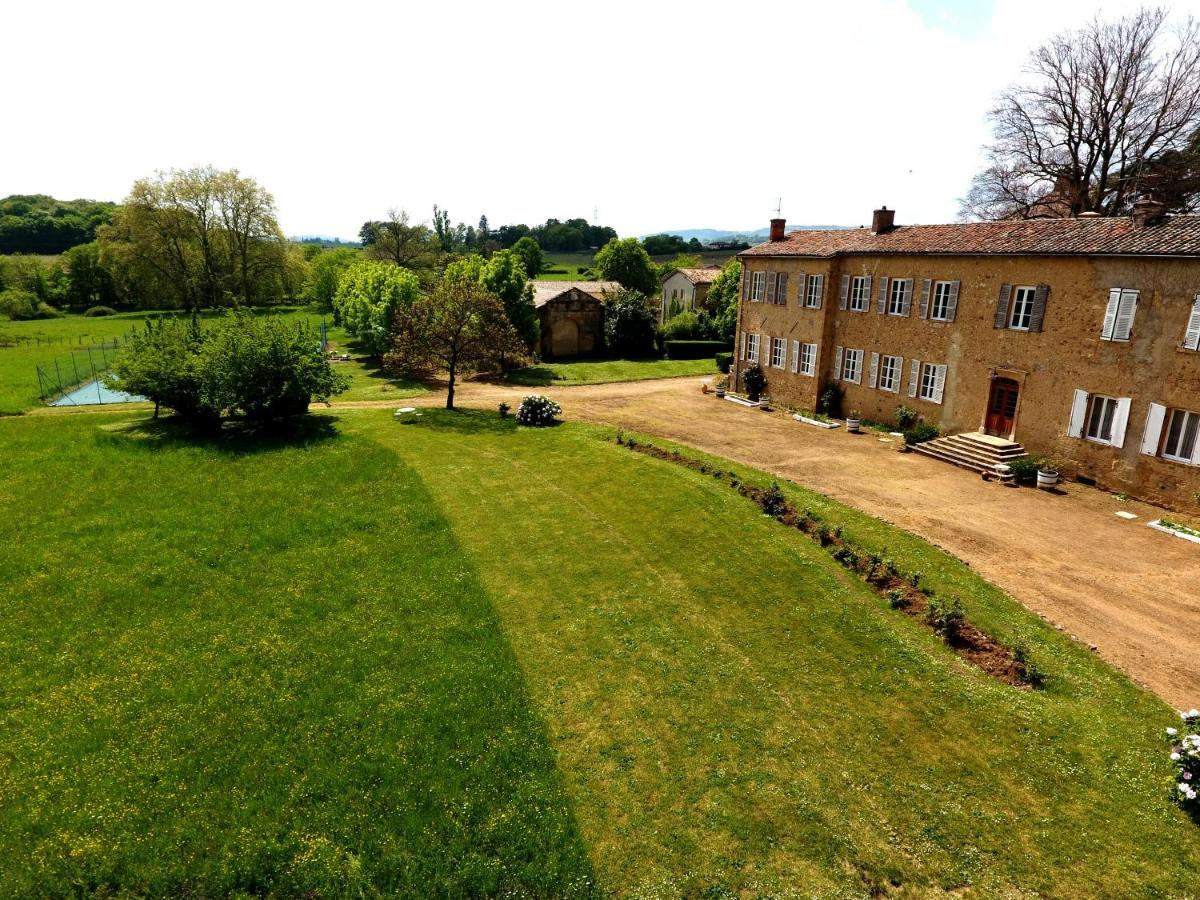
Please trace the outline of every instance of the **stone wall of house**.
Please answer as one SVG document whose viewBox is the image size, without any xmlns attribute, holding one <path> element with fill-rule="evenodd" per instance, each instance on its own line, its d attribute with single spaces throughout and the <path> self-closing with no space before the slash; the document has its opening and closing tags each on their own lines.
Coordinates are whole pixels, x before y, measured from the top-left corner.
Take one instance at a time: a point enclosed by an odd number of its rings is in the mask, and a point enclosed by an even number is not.
<svg viewBox="0 0 1200 900">
<path fill-rule="evenodd" d="M 546 359 L 560 358 L 597 353 L 603 347 L 603 304 L 596 298 L 580 290 L 571 290 L 542 305 L 538 310 L 540 325 L 540 355 Z"/>
<path fill-rule="evenodd" d="M 776 403 L 815 410 L 822 390 L 833 381 L 837 347 L 864 350 L 862 372 L 857 385 L 841 380 L 844 410 L 857 409 L 866 418 L 893 422 L 897 406 L 905 404 L 948 433 L 982 429 L 993 377 L 1009 377 L 1021 386 L 1013 436 L 1031 452 L 1052 455 L 1069 475 L 1091 479 L 1101 486 L 1188 511 L 1200 509 L 1200 468 L 1141 452 L 1150 403 L 1200 412 L 1200 352 L 1182 349 L 1188 318 L 1200 286 L 1200 260 L 1149 258 L 887 255 L 856 255 L 830 259 L 743 257 L 747 279 L 756 271 L 788 272 L 786 303 L 742 302 L 739 312 L 738 357 L 746 334 L 761 333 L 760 359 L 769 380 L 766 392 Z M 1125 436 L 1120 448 L 1067 435 L 1076 390 L 1131 400 Z M 1003 286 L 1049 286 L 1041 332 L 996 328 L 997 306 Z M 1129 342 L 1100 339 L 1111 288 L 1140 291 Z M 959 282 L 957 308 L 952 323 L 919 318 L 922 279 Z M 912 360 L 947 366 L 941 404 L 908 395 Z M 879 313 L 879 282 L 882 277 L 914 279 L 909 316 Z M 905 357 L 897 393 L 869 387 L 871 353 Z M 871 293 L 865 313 L 838 309 L 842 275 L 871 276 Z M 812 378 L 792 373 L 792 341 L 818 343 L 817 372 Z M 803 308 L 797 294 L 801 273 L 825 275 L 823 304 L 820 310 Z M 787 338 L 787 359 L 783 369 L 769 367 L 769 337 Z M 739 381 L 748 361 L 737 359 L 733 375 Z"/>
</svg>

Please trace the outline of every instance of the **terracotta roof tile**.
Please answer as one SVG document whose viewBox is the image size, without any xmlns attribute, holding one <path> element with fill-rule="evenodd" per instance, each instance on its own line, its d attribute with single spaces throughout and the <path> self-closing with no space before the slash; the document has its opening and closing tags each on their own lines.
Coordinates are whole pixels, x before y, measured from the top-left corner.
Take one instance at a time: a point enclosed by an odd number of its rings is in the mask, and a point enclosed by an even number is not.
<svg viewBox="0 0 1200 900">
<path fill-rule="evenodd" d="M 711 284 L 722 270 L 720 266 L 714 265 L 702 267 L 684 267 L 673 270 L 683 274 L 692 284 Z"/>
<path fill-rule="evenodd" d="M 604 294 L 617 291 L 620 287 L 619 283 L 612 281 L 533 281 L 534 291 L 534 307 L 539 307 L 565 293 L 573 289 L 578 289 L 598 299 L 602 299 Z"/>
<path fill-rule="evenodd" d="M 778 256 L 831 257 L 847 254 L 1026 255 L 1109 255 L 1200 256 L 1200 216 L 1170 216 L 1153 225 L 1135 226 L 1130 218 L 1086 218 L 1019 220 L 938 225 L 901 226 L 877 235 L 866 229 L 803 231 L 790 232 L 783 241 L 763 243 L 740 253 L 739 257 Z"/>
</svg>

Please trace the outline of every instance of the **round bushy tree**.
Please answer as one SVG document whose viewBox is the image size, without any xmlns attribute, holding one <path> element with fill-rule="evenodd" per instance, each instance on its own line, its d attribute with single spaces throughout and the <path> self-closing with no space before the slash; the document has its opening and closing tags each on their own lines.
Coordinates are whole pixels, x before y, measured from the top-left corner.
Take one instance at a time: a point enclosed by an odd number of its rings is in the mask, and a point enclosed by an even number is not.
<svg viewBox="0 0 1200 900">
<path fill-rule="evenodd" d="M 647 296 L 657 293 L 659 286 L 659 272 L 641 242 L 636 238 L 619 239 L 613 238 L 596 253 L 595 260 L 596 266 L 603 279 L 616 281 L 626 288 L 640 292 Z"/>
<path fill-rule="evenodd" d="M 412 304 L 421 294 L 420 282 L 416 274 L 407 269 L 384 262 L 369 260 L 362 260 L 350 266 L 341 274 L 333 300 L 334 309 L 347 332 L 359 339 L 369 354 L 380 355 L 388 349 L 395 314 L 398 308 Z"/>
<path fill-rule="evenodd" d="M 634 358 L 649 356 L 654 353 L 657 323 L 655 313 L 650 307 L 644 294 L 636 290 L 622 289 L 605 302 L 605 339 L 608 352 L 621 357 Z"/>
</svg>

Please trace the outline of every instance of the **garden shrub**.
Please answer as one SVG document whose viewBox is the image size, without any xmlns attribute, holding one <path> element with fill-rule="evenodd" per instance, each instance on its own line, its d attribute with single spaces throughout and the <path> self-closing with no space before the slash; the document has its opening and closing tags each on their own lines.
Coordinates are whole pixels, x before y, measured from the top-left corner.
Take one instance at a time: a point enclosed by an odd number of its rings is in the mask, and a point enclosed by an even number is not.
<svg viewBox="0 0 1200 900">
<path fill-rule="evenodd" d="M 1032 484 L 1036 482 L 1036 475 L 1039 468 L 1045 463 L 1043 457 L 1030 455 L 1009 461 L 1007 464 L 1017 483 L 1022 484 Z"/>
<path fill-rule="evenodd" d="M 906 594 L 902 590 L 896 589 L 888 590 L 887 596 L 889 604 L 893 609 L 901 609 L 907 606 L 908 602 Z"/>
<path fill-rule="evenodd" d="M 655 314 L 648 304 L 645 295 L 638 291 L 622 288 L 605 305 L 605 341 L 608 352 L 621 357 L 632 358 L 646 357 L 654 354 L 657 328 Z"/>
<path fill-rule="evenodd" d="M 1180 728 L 1167 728 L 1166 732 L 1171 744 L 1170 759 L 1174 765 L 1175 773 L 1173 793 L 1178 803 L 1194 815 L 1200 815 L 1200 711 L 1192 708 L 1189 712 L 1180 712 L 1182 724 Z"/>
<path fill-rule="evenodd" d="M 116 310 L 110 307 L 109 306 L 93 306 L 87 309 L 82 315 L 86 317 L 108 317 L 116 314 Z"/>
<path fill-rule="evenodd" d="M 1028 649 L 1024 644 L 1017 644 L 1010 652 L 1011 657 L 1021 668 L 1025 682 L 1034 687 L 1040 687 L 1044 685 L 1046 678 L 1045 672 L 1031 659 Z"/>
<path fill-rule="evenodd" d="M 958 598 L 943 600 L 935 598 L 930 601 L 927 613 L 927 620 L 934 630 L 948 640 L 952 640 L 958 636 L 965 622 L 965 613 Z"/>
<path fill-rule="evenodd" d="M 940 429 L 936 425 L 925 423 L 903 432 L 906 445 L 912 446 L 935 439 L 940 435 Z"/>
<path fill-rule="evenodd" d="M 663 343 L 665 353 L 667 357 L 674 360 L 693 359 L 701 359 L 715 354 L 728 346 L 725 342 L 706 340 L 668 340 Z"/>
<path fill-rule="evenodd" d="M 723 373 L 728 374 L 731 368 L 732 362 L 732 352 L 720 352 L 715 354 L 715 362 L 719 371 Z"/>
<path fill-rule="evenodd" d="M 760 504 L 764 512 L 768 515 L 775 517 L 781 516 L 786 507 L 786 499 L 782 491 L 778 482 L 772 482 L 771 486 L 762 494 Z"/>
<path fill-rule="evenodd" d="M 817 411 L 829 417 L 840 418 L 842 414 L 843 391 L 838 385 L 830 384 L 823 391 L 820 398 Z"/>
<path fill-rule="evenodd" d="M 664 343 L 671 341 L 689 341 L 704 340 L 707 336 L 695 312 L 686 311 L 678 314 L 668 320 L 661 328 L 661 336 Z"/>
<path fill-rule="evenodd" d="M 895 417 L 897 429 L 903 432 L 912 429 L 916 423 L 918 418 L 917 411 L 903 404 L 896 408 Z"/>
<path fill-rule="evenodd" d="M 20 320 L 30 320 L 56 318 L 62 316 L 59 311 L 45 302 L 40 301 L 35 293 L 17 288 L 10 288 L 0 292 L 0 313 L 15 321 Z"/>
<path fill-rule="evenodd" d="M 743 384 L 750 399 L 756 401 L 767 384 L 767 379 L 761 367 L 758 363 L 753 363 L 743 373 Z"/>
<path fill-rule="evenodd" d="M 529 395 L 523 399 L 516 416 L 517 422 L 521 425 L 532 427 L 545 427 L 553 424 L 557 415 L 561 414 L 561 408 L 557 403 L 547 397 L 540 395 Z M 631 437 L 627 443 L 630 448 L 637 446 Z"/>
</svg>

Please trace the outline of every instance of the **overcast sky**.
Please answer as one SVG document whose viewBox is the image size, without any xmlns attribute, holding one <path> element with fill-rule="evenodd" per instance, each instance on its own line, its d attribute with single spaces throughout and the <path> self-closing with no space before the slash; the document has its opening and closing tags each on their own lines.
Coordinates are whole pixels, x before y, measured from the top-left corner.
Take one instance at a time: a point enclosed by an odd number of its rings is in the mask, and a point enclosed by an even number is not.
<svg viewBox="0 0 1200 900">
<path fill-rule="evenodd" d="M 758 2 L 520 2 L 321 3 L 206 0 L 145 2 L 6 2 L 0 80 L 5 88 L 5 137 L 0 143 L 0 192 L 120 200 L 134 179 L 161 169 L 209 164 L 237 168 L 274 192 L 285 232 L 355 237 L 361 222 L 396 206 L 428 220 L 434 202 L 472 225 L 485 212 L 493 225 L 593 216 L 626 235 L 693 227 L 748 229 L 764 226 L 780 197 L 788 223 L 858 225 L 882 202 L 898 210 L 897 222 L 952 222 L 987 137 L 985 111 L 997 91 L 1018 74 L 1030 50 L 1055 31 L 1084 22 L 1097 10 L 1093 0 L 862 0 Z M 1105 16 L 1128 11 L 1138 0 L 1103 0 Z"/>
</svg>

